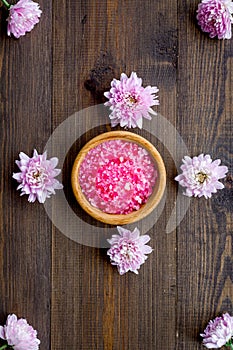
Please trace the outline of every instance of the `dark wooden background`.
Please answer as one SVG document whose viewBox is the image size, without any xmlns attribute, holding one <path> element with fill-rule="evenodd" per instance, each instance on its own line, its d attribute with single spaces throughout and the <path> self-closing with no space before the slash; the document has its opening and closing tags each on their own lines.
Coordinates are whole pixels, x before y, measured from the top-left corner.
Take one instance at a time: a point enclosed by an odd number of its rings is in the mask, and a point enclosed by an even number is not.
<svg viewBox="0 0 233 350">
<path fill-rule="evenodd" d="M 40 350 L 90 350 L 194 350 L 203 348 L 199 335 L 210 319 L 225 311 L 233 313 L 232 296 L 232 211 L 233 207 L 232 150 L 232 137 L 233 39 L 222 41 L 211 39 L 199 30 L 194 16 L 199 0 L 121 0 L 67 0 L 39 0 L 43 13 L 40 22 L 31 33 L 17 40 L 6 36 L 6 11 L 2 6 L 0 10 L 1 23 L 0 30 L 0 131 L 1 139 L 0 192 L 1 215 L 0 264 L 0 323 L 4 323 L 8 313 L 15 313 L 20 317 L 25 317 L 38 331 L 38 336 L 41 341 Z M 110 265 L 105 250 L 84 246 L 70 240 L 56 229 L 47 216 L 43 206 L 38 203 L 31 204 L 15 190 L 17 185 L 12 178 L 12 172 L 18 170 L 14 162 L 21 150 L 30 155 L 35 147 L 41 153 L 53 130 L 63 121 L 75 112 L 92 105 L 104 102 L 103 92 L 107 90 L 113 77 L 119 78 L 121 72 L 130 73 L 135 70 L 143 80 L 144 85 L 155 85 L 159 86 L 160 106 L 156 109 L 174 125 L 183 138 L 192 156 L 202 153 L 210 153 L 214 159 L 221 158 L 223 163 L 229 167 L 229 174 L 224 181 L 225 189 L 213 196 L 211 200 L 193 199 L 186 215 L 179 227 L 168 236 L 164 231 L 175 200 L 177 185 L 173 180 L 176 170 L 173 160 L 161 145 L 160 151 L 164 157 L 168 172 L 169 196 L 162 216 L 149 232 L 154 250 L 137 276 L 131 273 L 120 276 L 115 268 Z"/>
</svg>

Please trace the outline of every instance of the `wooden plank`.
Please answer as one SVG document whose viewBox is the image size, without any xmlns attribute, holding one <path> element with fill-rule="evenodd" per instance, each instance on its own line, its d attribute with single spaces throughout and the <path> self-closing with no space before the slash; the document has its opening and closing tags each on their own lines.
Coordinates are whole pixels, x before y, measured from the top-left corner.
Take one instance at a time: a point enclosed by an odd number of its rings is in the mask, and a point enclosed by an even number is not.
<svg viewBox="0 0 233 350">
<path fill-rule="evenodd" d="M 19 317 L 25 317 L 38 331 L 38 336 L 42 343 L 41 349 L 50 349 L 50 291 L 51 235 L 51 225 L 41 204 L 29 204 L 26 196 L 20 197 L 16 190 L 17 184 L 12 178 L 12 173 L 17 171 L 17 167 L 14 162 L 21 150 L 30 155 L 35 147 L 42 153 L 46 139 L 50 136 L 51 116 L 51 3 L 41 0 L 40 3 L 43 13 L 40 23 L 34 28 L 32 32 L 17 40 L 6 36 L 6 21 L 7 11 L 1 11 L 0 58 L 0 120 L 1 146 L 0 185 L 1 191 L 0 200 L 1 212 L 0 216 L 1 238 L 0 261 L 0 274 L 1 278 L 0 295 L 1 324 L 5 323 L 7 314 L 14 313 Z"/>
<path fill-rule="evenodd" d="M 154 251 L 140 271 L 139 276 L 129 274 L 120 277 L 115 268 L 111 266 L 106 255 L 106 251 L 80 245 L 68 239 L 56 229 L 53 234 L 52 295 L 52 349 L 59 350 L 65 348 L 118 350 L 131 349 L 174 349 L 176 311 L 176 234 L 165 235 L 165 227 L 175 199 L 176 189 L 171 180 L 175 174 L 174 163 L 164 146 L 158 142 L 159 149 L 164 155 L 168 173 L 168 190 L 171 200 L 167 203 L 162 217 L 149 233 Z M 144 85 L 159 85 L 161 104 L 159 112 L 175 124 L 176 100 L 177 27 L 177 5 L 166 0 L 162 2 L 148 1 L 69 1 L 54 2 L 53 15 L 53 129 L 73 113 L 81 109 L 104 101 L 103 92 L 107 90 L 113 77 L 119 78 L 121 72 L 136 71 L 143 79 Z M 87 130 L 82 142 L 97 134 L 99 130 Z M 74 206 L 72 194 L 68 194 Z M 68 162 L 75 158 L 72 153 Z"/>
<path fill-rule="evenodd" d="M 210 319 L 215 317 L 220 313 L 227 311 L 232 314 L 232 192 L 232 178 L 229 174 L 224 181 L 225 189 L 214 195 L 211 200 L 199 199 L 193 199 L 188 213 L 179 228 L 177 237 L 178 241 L 178 261 L 177 272 L 178 280 L 177 349 L 202 349 L 201 340 L 198 335 L 205 327 Z M 228 40 L 222 41 L 215 39 L 210 39 L 207 34 L 202 33 L 196 24 L 195 17 L 198 1 L 193 2 L 182 0 L 178 1 L 179 27 L 178 95 L 178 103 L 177 128 L 182 135 L 189 149 L 192 156 L 202 153 L 211 154 L 214 159 L 220 158 L 224 164 L 228 166 L 232 173 L 232 92 L 232 41 Z"/>
</svg>

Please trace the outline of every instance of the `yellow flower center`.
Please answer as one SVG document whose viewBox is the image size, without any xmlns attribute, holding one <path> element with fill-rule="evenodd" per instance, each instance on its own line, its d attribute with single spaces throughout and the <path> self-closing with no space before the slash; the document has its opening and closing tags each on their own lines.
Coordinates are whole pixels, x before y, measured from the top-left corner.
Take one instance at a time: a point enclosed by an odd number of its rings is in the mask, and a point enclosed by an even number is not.
<svg viewBox="0 0 233 350">
<path fill-rule="evenodd" d="M 33 177 L 34 179 L 38 179 L 41 175 L 41 172 L 37 171 L 36 173 L 33 173 Z"/>
<path fill-rule="evenodd" d="M 195 178 L 199 183 L 203 184 L 206 180 L 208 177 L 208 175 L 207 174 L 202 172 L 198 172 L 195 176 Z"/>
<path fill-rule="evenodd" d="M 124 99 L 128 106 L 131 107 L 135 105 L 138 101 L 136 97 L 131 95 L 130 93 L 126 93 Z"/>
<path fill-rule="evenodd" d="M 133 97 L 131 95 L 128 99 L 129 103 L 132 103 L 133 104 L 137 102 L 137 100 Z"/>
</svg>

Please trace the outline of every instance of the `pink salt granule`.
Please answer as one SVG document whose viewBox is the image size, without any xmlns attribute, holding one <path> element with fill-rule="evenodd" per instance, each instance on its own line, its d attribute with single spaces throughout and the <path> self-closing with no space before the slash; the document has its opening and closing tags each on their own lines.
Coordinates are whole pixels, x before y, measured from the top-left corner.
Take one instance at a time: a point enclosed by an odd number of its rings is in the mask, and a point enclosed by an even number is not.
<svg viewBox="0 0 233 350">
<path fill-rule="evenodd" d="M 92 206 L 97 208 L 104 212 L 111 214 L 127 214 L 137 210 L 144 204 L 145 204 L 152 193 L 158 175 L 153 161 L 148 152 L 137 144 L 131 142 L 118 139 L 104 142 L 95 147 L 88 152 L 81 164 L 79 174 L 79 180 L 82 191 Z"/>
</svg>

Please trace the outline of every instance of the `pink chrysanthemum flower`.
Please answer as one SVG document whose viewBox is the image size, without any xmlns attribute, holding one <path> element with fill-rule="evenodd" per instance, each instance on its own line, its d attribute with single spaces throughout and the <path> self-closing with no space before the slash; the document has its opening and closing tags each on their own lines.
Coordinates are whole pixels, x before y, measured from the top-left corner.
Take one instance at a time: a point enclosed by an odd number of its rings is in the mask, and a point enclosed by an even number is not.
<svg viewBox="0 0 233 350">
<path fill-rule="evenodd" d="M 204 338 L 203 340 L 203 344 L 206 348 L 211 349 L 215 349 L 220 348 L 225 345 L 233 347 L 233 317 L 231 316 L 227 313 L 226 313 L 219 317 L 215 318 L 213 321 L 211 320 L 205 330 L 203 334 L 199 334 Z"/>
<path fill-rule="evenodd" d="M 20 0 L 14 5 L 10 6 L 9 11 L 9 16 L 7 20 L 8 21 L 7 34 L 10 36 L 12 32 L 15 38 L 20 38 L 18 37 L 23 36 L 27 33 L 25 32 L 30 32 L 39 21 L 42 12 L 39 7 L 39 4 L 34 2 L 31 0 Z"/>
<path fill-rule="evenodd" d="M 105 97 L 106 97 L 110 100 L 104 104 L 107 106 L 110 106 L 111 114 L 110 113 L 111 124 L 114 128 L 119 123 L 121 127 L 125 127 L 132 128 L 137 127 L 142 128 L 142 118 L 151 119 L 151 114 L 156 115 L 156 114 L 151 107 L 159 104 L 158 96 L 153 95 L 159 91 L 157 87 L 146 86 L 146 88 L 142 87 L 142 79 L 137 77 L 137 73 L 132 72 L 129 79 L 126 74 L 122 73 L 120 80 L 114 79 L 111 83 L 111 87 L 110 91 L 104 93 Z"/>
<path fill-rule="evenodd" d="M 46 198 L 50 198 L 51 194 L 55 194 L 55 189 L 62 189 L 63 185 L 57 180 L 54 178 L 62 171 L 59 169 L 55 169 L 58 163 L 58 158 L 54 157 L 47 161 L 47 153 L 45 152 L 41 155 L 38 154 L 36 150 L 34 150 L 33 157 L 29 158 L 25 153 L 21 152 L 19 153 L 20 161 L 16 160 L 16 163 L 21 171 L 13 174 L 13 178 L 17 180 L 20 184 L 17 189 L 21 190 L 21 195 L 29 195 L 28 200 L 30 202 L 35 202 L 36 198 L 41 204 L 45 202 Z"/>
<path fill-rule="evenodd" d="M 197 16 L 198 23 L 203 31 L 209 33 L 210 38 L 218 37 L 218 39 L 230 39 L 232 35 L 231 30 L 231 25 L 233 21 L 232 12 L 233 14 L 233 2 L 230 0 L 202 0 L 202 2 L 198 5 Z"/>
<path fill-rule="evenodd" d="M 39 348 L 40 341 L 37 337 L 37 331 L 31 326 L 27 323 L 26 319 L 17 319 L 16 315 L 12 314 L 13 315 L 8 315 L 7 321 L 4 327 L 0 326 L 0 338 L 4 339 L 11 348 L 15 350 L 38 350 Z"/>
<path fill-rule="evenodd" d="M 190 196 L 199 197 L 203 196 L 206 198 L 210 198 L 212 195 L 212 193 L 216 193 L 218 189 L 224 188 L 224 185 L 217 180 L 224 178 L 228 170 L 227 166 L 220 166 L 221 160 L 219 159 L 212 161 L 210 155 L 204 155 L 202 154 L 196 157 L 192 158 L 185 156 L 182 162 L 184 163 L 181 167 L 182 173 L 174 179 L 179 182 L 181 186 L 186 187 L 185 195 Z"/>
<path fill-rule="evenodd" d="M 150 237 L 148 235 L 144 235 L 140 236 L 140 232 L 136 227 L 133 232 L 130 231 L 121 227 L 117 227 L 119 235 L 113 235 L 111 239 L 108 239 L 108 241 L 111 245 L 111 247 L 107 253 L 110 257 L 112 265 L 116 265 L 120 274 L 124 274 L 129 271 L 131 271 L 138 275 L 138 270 L 148 257 L 144 254 L 149 254 L 152 252 L 152 248 L 145 244 L 150 241 Z"/>
</svg>

